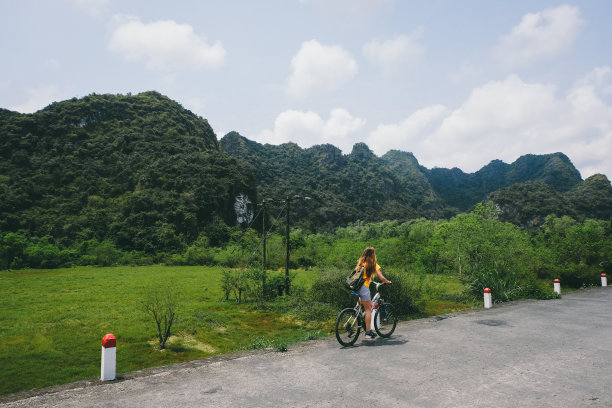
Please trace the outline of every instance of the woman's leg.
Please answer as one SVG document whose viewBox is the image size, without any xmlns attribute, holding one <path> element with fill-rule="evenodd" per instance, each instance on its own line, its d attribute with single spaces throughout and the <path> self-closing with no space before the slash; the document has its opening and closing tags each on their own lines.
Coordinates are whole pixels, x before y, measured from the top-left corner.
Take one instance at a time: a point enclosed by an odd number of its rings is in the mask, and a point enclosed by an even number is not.
<svg viewBox="0 0 612 408">
<path fill-rule="evenodd" d="M 371 300 L 367 300 L 369 301 L 361 301 L 365 311 L 365 320 L 366 332 L 370 332 L 371 314 Z"/>
</svg>

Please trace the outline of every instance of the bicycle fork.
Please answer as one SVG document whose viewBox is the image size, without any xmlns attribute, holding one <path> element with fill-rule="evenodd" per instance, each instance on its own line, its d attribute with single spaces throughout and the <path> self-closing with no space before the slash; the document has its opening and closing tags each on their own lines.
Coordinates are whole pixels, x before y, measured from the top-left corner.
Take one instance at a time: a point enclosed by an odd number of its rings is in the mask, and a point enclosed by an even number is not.
<svg viewBox="0 0 612 408">
<path fill-rule="evenodd" d="M 376 314 L 375 311 L 378 309 L 379 305 L 378 299 L 376 302 L 372 304 L 371 309 L 371 321 L 370 330 L 374 330 L 375 326 L 375 315 L 376 315 L 377 321 L 376 323 L 380 324 L 380 316 L 377 315 Z"/>
</svg>

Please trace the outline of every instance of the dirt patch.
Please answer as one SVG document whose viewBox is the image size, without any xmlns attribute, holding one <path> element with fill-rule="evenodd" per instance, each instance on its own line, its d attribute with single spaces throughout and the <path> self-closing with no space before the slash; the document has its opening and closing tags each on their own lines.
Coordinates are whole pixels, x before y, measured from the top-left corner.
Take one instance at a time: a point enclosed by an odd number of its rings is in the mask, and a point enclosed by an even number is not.
<svg viewBox="0 0 612 408">
<path fill-rule="evenodd" d="M 179 348 L 196 349 L 206 353 L 212 354 L 218 351 L 212 346 L 208 344 L 198 341 L 193 335 L 185 334 L 177 334 L 169 337 L 166 343 L 166 348 L 172 348 L 174 347 Z M 153 347 L 158 347 L 159 343 L 160 342 L 156 339 L 147 342 Z"/>
</svg>

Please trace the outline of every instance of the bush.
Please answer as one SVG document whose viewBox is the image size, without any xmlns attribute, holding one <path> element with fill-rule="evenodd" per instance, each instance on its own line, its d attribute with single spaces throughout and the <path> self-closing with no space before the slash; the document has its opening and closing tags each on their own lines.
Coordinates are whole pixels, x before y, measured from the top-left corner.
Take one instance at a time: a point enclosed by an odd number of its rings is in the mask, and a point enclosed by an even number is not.
<svg viewBox="0 0 612 408">
<path fill-rule="evenodd" d="M 269 276 L 266 277 L 265 288 L 264 292 L 266 300 L 272 300 L 278 296 L 282 296 L 285 288 L 285 280 L 286 280 L 285 276 L 280 274 Z"/>
<path fill-rule="evenodd" d="M 344 271 L 336 269 L 328 269 L 322 271 L 321 275 L 311 286 L 307 296 L 310 301 L 325 303 L 333 306 L 339 309 L 353 306 L 355 302 L 354 298 L 349 297 L 350 291 L 346 288 L 345 281 L 350 271 Z"/>
<path fill-rule="evenodd" d="M 551 288 L 546 288 L 537 283 L 534 276 L 521 276 L 517 273 L 497 268 L 475 273 L 468 277 L 463 278 L 464 282 L 468 283 L 470 294 L 477 298 L 482 297 L 483 289 L 488 288 L 492 290 L 494 302 L 503 302 L 526 298 L 547 299 L 558 297 Z"/>
<path fill-rule="evenodd" d="M 155 326 L 160 350 L 164 349 L 167 341 L 171 334 L 172 326 L 176 322 L 178 310 L 180 307 L 180 302 L 176 290 L 169 284 L 164 286 L 154 287 L 150 288 L 142 302 L 143 311 L 153 320 Z"/>
<path fill-rule="evenodd" d="M 28 246 L 29 242 L 27 237 L 21 234 L 13 233 L 8 233 L 4 236 L 0 235 L 0 269 L 10 269 L 14 267 L 20 268 L 24 255 L 24 251 Z"/>
<path fill-rule="evenodd" d="M 424 285 L 423 275 L 417 274 L 413 274 L 401 271 L 390 270 L 382 272 L 393 284 L 380 287 L 382 297 L 388 302 L 393 304 L 396 312 L 399 316 L 418 315 L 422 313 L 424 308 L 424 303 L 422 298 Z M 373 293 L 375 290 L 373 284 L 370 289 Z"/>
<path fill-rule="evenodd" d="M 25 263 L 31 267 L 36 268 L 55 268 L 67 265 L 71 254 L 68 250 L 62 250 L 52 243 L 52 238 L 47 236 L 42 238 L 36 244 L 31 244 L 25 249 L 24 254 L 26 259 Z"/>
<path fill-rule="evenodd" d="M 600 284 L 601 271 L 598 267 L 582 264 L 577 264 L 570 267 L 563 268 L 558 271 L 558 277 L 563 285 L 570 287 L 577 288 L 584 287 L 582 286 L 596 285 Z"/>
<path fill-rule="evenodd" d="M 423 294 L 423 279 L 421 275 L 415 275 L 392 270 L 384 272 L 385 277 L 392 281 L 391 285 L 381 287 L 381 294 L 385 300 L 391 303 L 395 306 L 396 312 L 401 316 L 420 314 L 423 309 L 422 292 Z M 350 291 L 346 288 L 345 281 L 350 271 L 334 270 L 324 270 L 321 275 L 313 284 L 310 289 L 308 296 L 311 301 L 329 304 L 339 310 L 346 307 L 350 307 L 355 304 L 356 298 L 350 296 Z M 371 284 L 370 288 L 373 296 L 375 292 L 375 286 Z"/>
<path fill-rule="evenodd" d="M 79 260 L 79 264 L 84 265 L 111 266 L 119 263 L 123 255 L 121 251 L 115 248 L 114 244 L 109 239 L 101 242 L 95 239 L 86 241 L 82 242 L 80 250 L 83 254 Z"/>
</svg>

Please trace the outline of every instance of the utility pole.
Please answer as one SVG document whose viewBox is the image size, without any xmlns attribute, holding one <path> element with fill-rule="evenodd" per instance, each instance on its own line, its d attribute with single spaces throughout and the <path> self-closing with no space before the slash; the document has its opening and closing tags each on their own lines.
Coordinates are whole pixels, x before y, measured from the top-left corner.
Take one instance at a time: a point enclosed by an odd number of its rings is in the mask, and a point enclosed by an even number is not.
<svg viewBox="0 0 612 408">
<path fill-rule="evenodd" d="M 262 220 L 263 242 L 263 267 L 264 273 L 266 270 L 266 227 L 265 223 L 266 211 L 266 203 L 265 198 L 262 202 Z"/>
<path fill-rule="evenodd" d="M 292 197 L 288 196 L 285 198 L 286 204 L 286 251 L 285 274 L 285 295 L 289 295 L 290 291 L 289 266 L 290 254 L 290 204 L 291 200 L 299 199 L 310 200 L 310 197 L 302 197 L 297 195 Z"/>
<path fill-rule="evenodd" d="M 286 198 L 286 248 L 285 283 L 285 295 L 289 295 L 290 291 L 289 266 L 290 252 L 290 215 L 289 217 L 290 211 L 290 203 L 291 199 L 288 195 Z"/>
</svg>

